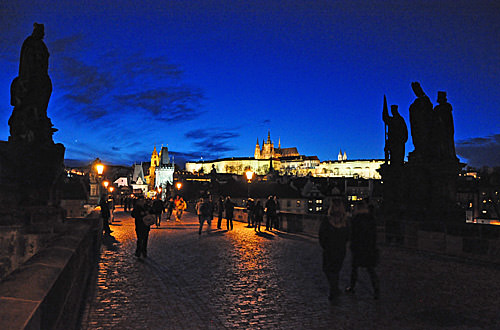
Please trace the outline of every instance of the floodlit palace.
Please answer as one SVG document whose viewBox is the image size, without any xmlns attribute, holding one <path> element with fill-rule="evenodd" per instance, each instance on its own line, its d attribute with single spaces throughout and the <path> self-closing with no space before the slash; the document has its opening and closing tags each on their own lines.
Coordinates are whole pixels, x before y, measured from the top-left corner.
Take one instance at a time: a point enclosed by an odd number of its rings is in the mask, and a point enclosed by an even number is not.
<svg viewBox="0 0 500 330">
<path fill-rule="evenodd" d="M 255 148 L 254 157 L 239 157 L 225 158 L 208 161 L 186 162 L 186 171 L 194 173 L 209 173 L 214 170 L 218 173 L 231 173 L 241 175 L 247 170 L 251 170 L 255 172 L 259 175 L 266 175 L 271 169 L 282 175 L 305 176 L 310 175 L 317 177 L 356 177 L 370 179 L 381 179 L 380 175 L 377 171 L 384 162 L 382 159 L 362 160 L 348 160 L 346 152 L 339 151 L 337 160 L 320 161 L 317 156 L 310 156 L 300 155 L 296 147 L 286 148 L 281 148 L 281 141 L 278 141 L 278 147 L 276 148 L 271 140 L 269 131 L 267 141 L 263 140 L 261 146 L 258 139 Z"/>
</svg>

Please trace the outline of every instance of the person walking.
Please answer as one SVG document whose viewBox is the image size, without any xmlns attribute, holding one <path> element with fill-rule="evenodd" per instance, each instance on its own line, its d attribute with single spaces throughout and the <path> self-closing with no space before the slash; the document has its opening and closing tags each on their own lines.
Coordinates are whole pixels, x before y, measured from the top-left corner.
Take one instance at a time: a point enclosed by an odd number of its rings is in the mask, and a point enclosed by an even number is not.
<svg viewBox="0 0 500 330">
<path fill-rule="evenodd" d="M 224 206 L 224 201 L 222 196 L 219 196 L 217 203 L 218 220 L 217 223 L 217 229 L 221 229 L 221 224 L 223 216 Z"/>
<path fill-rule="evenodd" d="M 253 213 L 254 221 L 254 227 L 256 232 L 261 232 L 260 227 L 263 220 L 264 210 L 264 209 L 260 200 L 257 200 L 256 204 L 255 204 Z"/>
<path fill-rule="evenodd" d="M 211 213 L 212 209 L 210 205 L 210 201 L 207 199 L 202 197 L 198 202 L 195 208 L 197 212 L 199 220 L 199 235 L 201 235 L 203 227 L 204 222 L 207 221 L 207 233 L 210 233 L 211 221 Z"/>
<path fill-rule="evenodd" d="M 349 237 L 349 231 L 347 225 L 347 216 L 343 201 L 339 198 L 331 201 L 327 216 L 320 225 L 319 234 L 319 242 L 323 250 L 323 270 L 329 283 L 329 300 L 331 301 L 340 294 L 339 285 L 339 275 L 346 253 L 346 243 Z"/>
<path fill-rule="evenodd" d="M 110 229 L 109 225 L 110 213 L 109 203 L 108 205 L 107 197 L 104 195 L 102 195 L 100 200 L 100 204 L 99 204 L 101 209 L 100 213 L 103 220 L 103 230 L 105 235 L 110 235 L 111 232 L 114 232 Z"/>
<path fill-rule="evenodd" d="M 135 255 L 140 258 L 142 254 L 143 258 L 147 258 L 147 246 L 150 227 L 144 224 L 143 219 L 148 213 L 145 206 L 145 202 L 144 198 L 139 198 L 136 202 L 132 211 L 131 215 L 135 220 L 135 229 L 137 237 L 137 245 Z"/>
<path fill-rule="evenodd" d="M 183 213 L 184 211 L 187 207 L 187 205 L 183 198 L 179 196 L 177 196 L 175 201 L 176 215 L 176 221 L 180 221 L 182 218 Z"/>
<path fill-rule="evenodd" d="M 373 214 L 370 210 L 367 200 L 363 199 L 355 208 L 354 213 L 351 223 L 350 249 L 352 254 L 352 266 L 350 280 L 350 285 L 345 291 L 350 293 L 354 293 L 357 280 L 359 267 L 365 267 L 370 277 L 373 290 L 374 299 L 378 299 L 380 294 L 379 284 L 379 280 L 375 270 L 379 257 L 379 253 L 376 244 L 376 223 Z"/>
<path fill-rule="evenodd" d="M 170 197 L 166 205 L 166 221 L 170 221 L 173 210 L 175 206 L 175 205 L 174 201 L 172 197 Z"/>
<path fill-rule="evenodd" d="M 233 230 L 233 218 L 234 208 L 234 204 L 231 200 L 230 196 L 227 196 L 225 201 L 224 203 L 225 215 L 227 222 L 227 230 Z"/>
<path fill-rule="evenodd" d="M 156 196 L 158 197 L 153 201 L 152 206 L 152 210 L 155 216 L 155 222 L 156 228 L 160 227 L 161 223 L 161 219 L 164 208 L 164 206 L 160 196 Z"/>
</svg>

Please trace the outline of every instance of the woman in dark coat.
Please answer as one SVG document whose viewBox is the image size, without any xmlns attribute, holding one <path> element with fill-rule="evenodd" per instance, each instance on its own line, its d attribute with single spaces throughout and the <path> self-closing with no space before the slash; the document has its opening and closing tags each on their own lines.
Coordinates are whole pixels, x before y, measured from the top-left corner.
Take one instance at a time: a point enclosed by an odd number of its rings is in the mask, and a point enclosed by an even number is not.
<svg viewBox="0 0 500 330">
<path fill-rule="evenodd" d="M 341 199 L 334 199 L 330 204 L 328 215 L 325 220 L 321 223 L 319 231 L 319 238 L 320 244 L 323 250 L 323 270 L 328 280 L 330 288 L 329 300 L 332 300 L 341 293 L 338 286 L 339 282 L 339 275 L 346 253 L 346 245 L 349 235 L 347 224 L 347 215 L 345 211 L 344 204 Z"/>
<path fill-rule="evenodd" d="M 364 200 L 356 206 L 351 224 L 351 239 L 350 248 L 352 255 L 352 269 L 351 273 L 350 286 L 346 288 L 346 292 L 354 293 L 355 286 L 357 281 L 359 267 L 366 268 L 369 274 L 374 292 L 374 298 L 379 299 L 379 281 L 375 269 L 378 262 L 378 250 L 376 246 L 376 223 L 373 215 L 370 211 L 366 200 Z"/>
<path fill-rule="evenodd" d="M 151 227 L 144 224 L 143 219 L 148 213 L 145 206 L 145 202 L 143 198 L 137 199 L 137 201 L 131 214 L 131 216 L 135 218 L 135 229 L 137 237 L 137 246 L 135 254 L 138 258 L 142 254 L 144 258 L 147 258 L 147 244 L 150 228 Z"/>
</svg>

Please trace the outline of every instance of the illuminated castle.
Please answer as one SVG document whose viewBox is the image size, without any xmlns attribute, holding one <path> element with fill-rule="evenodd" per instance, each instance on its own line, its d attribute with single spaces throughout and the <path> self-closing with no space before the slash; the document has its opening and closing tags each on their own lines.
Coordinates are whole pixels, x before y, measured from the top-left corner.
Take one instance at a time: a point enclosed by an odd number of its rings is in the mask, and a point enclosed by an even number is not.
<svg viewBox="0 0 500 330">
<path fill-rule="evenodd" d="M 255 148 L 254 157 L 256 159 L 284 158 L 282 157 L 295 157 L 300 156 L 296 147 L 290 148 L 281 148 L 280 140 L 279 138 L 278 144 L 278 148 L 274 148 L 274 145 L 271 140 L 270 136 L 270 132 L 268 130 L 268 136 L 266 142 L 262 141 L 262 148 L 260 147 L 258 138 Z"/>
</svg>

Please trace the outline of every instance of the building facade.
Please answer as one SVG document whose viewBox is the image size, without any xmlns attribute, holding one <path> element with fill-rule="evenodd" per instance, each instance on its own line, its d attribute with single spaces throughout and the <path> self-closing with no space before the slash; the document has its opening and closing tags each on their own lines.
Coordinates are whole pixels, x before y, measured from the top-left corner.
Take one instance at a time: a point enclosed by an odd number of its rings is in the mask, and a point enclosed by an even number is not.
<svg viewBox="0 0 500 330">
<path fill-rule="evenodd" d="M 155 176 L 154 187 L 155 189 L 160 188 L 164 188 L 173 185 L 174 175 L 174 163 L 170 159 L 168 152 L 168 147 L 162 147 L 159 155 L 159 159 L 157 164 L 154 170 Z"/>
<path fill-rule="evenodd" d="M 338 160 L 321 162 L 317 156 L 305 156 L 299 154 L 296 147 L 290 148 L 281 148 L 280 140 L 278 143 L 278 148 L 275 148 L 268 131 L 268 136 L 267 141 L 263 141 L 260 147 L 258 140 L 255 148 L 254 157 L 238 157 L 218 159 L 209 161 L 186 162 L 186 171 L 193 173 L 210 173 L 214 168 L 217 173 L 227 173 L 243 175 L 245 171 L 250 170 L 255 172 L 259 175 L 266 175 L 272 167 L 278 174 L 283 175 L 326 177 L 348 177 L 370 179 L 381 179 L 381 175 L 377 171 L 384 162 L 382 159 L 360 160 L 348 160 L 346 152 L 341 150 L 338 156 Z"/>
</svg>

